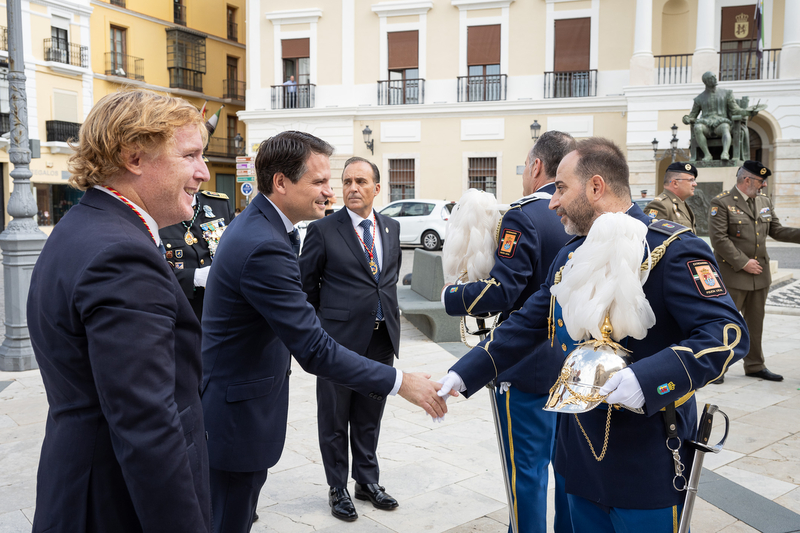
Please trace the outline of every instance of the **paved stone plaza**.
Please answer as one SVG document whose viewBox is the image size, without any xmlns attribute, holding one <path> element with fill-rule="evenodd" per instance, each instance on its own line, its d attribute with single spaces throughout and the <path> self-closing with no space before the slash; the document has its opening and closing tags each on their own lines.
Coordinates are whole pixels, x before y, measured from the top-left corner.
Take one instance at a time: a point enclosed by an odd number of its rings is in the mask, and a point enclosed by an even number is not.
<svg viewBox="0 0 800 533">
<path fill-rule="evenodd" d="M 501 533 L 507 530 L 507 512 L 488 393 L 479 393 L 471 399 L 451 399 L 445 422 L 438 424 L 397 396 L 388 400 L 379 449 L 382 471 L 381 481 L 401 505 L 393 512 L 379 511 L 363 501 L 355 501 L 360 517 L 355 523 L 343 523 L 332 517 L 327 504 L 327 487 L 317 443 L 315 389 L 314 378 L 293 365 L 288 434 L 283 458 L 270 472 L 259 503 L 260 520 L 254 525 L 253 532 L 303 533 L 312 531 L 363 532 L 482 532 Z M 786 376 L 780 384 L 744 377 L 741 362 L 732 366 L 723 385 L 707 387 L 697 393 L 699 408 L 707 401 L 716 404 L 731 417 L 731 432 L 725 450 L 717 456 L 707 456 L 692 531 L 696 533 L 741 533 L 757 531 L 780 533 L 800 530 L 800 490 L 800 319 L 800 300 L 792 307 L 782 307 L 788 314 L 767 314 L 764 347 L 770 369 Z M 48 405 L 38 370 L 19 373 L 0 373 L 0 533 L 30 532 L 35 501 L 35 479 Z M 399 367 L 407 371 L 426 371 L 438 379 L 455 360 L 451 353 L 422 335 L 404 319 Z M 800 293 L 800 282 L 793 282 L 778 291 Z M 722 433 L 715 431 L 711 439 L 716 442 Z M 778 309 L 779 303 L 770 301 L 771 309 Z"/>
</svg>

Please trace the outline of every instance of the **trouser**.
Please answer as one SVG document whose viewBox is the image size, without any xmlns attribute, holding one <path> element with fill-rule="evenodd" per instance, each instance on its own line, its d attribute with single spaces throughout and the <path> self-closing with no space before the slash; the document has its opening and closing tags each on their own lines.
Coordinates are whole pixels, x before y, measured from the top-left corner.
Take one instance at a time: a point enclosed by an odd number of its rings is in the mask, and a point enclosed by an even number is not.
<svg viewBox="0 0 800 533">
<path fill-rule="evenodd" d="M 574 533 L 677 533 L 682 509 L 682 505 L 650 510 L 615 508 L 605 508 L 583 498 L 569 494 L 568 498 Z"/>
<path fill-rule="evenodd" d="M 352 476 L 359 484 L 379 483 L 379 467 L 376 453 L 380 430 L 380 423 L 385 407 L 386 399 L 379 401 L 369 398 L 346 387 L 334 384 L 324 379 L 317 378 L 318 434 L 321 454 L 328 484 L 332 487 L 346 488 L 348 480 L 348 425 L 350 449 L 353 457 Z M 364 356 L 381 363 L 393 366 L 394 351 L 386 326 L 382 323 L 380 329 L 374 331 L 370 343 Z"/>
<path fill-rule="evenodd" d="M 511 510 L 515 515 L 519 533 L 546 533 L 548 465 L 551 461 L 553 454 L 557 414 L 543 410 L 549 395 L 526 393 L 512 386 L 502 395 L 495 389 L 499 417 L 503 440 L 504 454 L 511 487 L 512 501 Z"/>
<path fill-rule="evenodd" d="M 268 470 L 253 472 L 233 472 L 218 470 L 210 467 L 210 483 L 212 506 L 213 533 L 249 533 L 258 501 L 260 491 L 266 481 Z"/>
<path fill-rule="evenodd" d="M 743 360 L 744 370 L 747 374 L 758 372 L 766 368 L 762 347 L 762 337 L 765 308 L 769 287 L 751 291 L 728 288 L 729 293 L 737 308 L 741 312 L 749 330 L 750 348 L 748 353 Z"/>
</svg>

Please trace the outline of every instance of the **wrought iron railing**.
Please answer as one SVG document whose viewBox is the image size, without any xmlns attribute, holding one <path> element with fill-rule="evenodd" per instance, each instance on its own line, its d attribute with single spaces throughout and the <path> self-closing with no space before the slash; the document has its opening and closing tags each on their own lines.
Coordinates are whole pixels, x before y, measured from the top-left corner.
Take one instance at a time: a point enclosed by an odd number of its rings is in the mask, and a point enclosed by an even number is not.
<svg viewBox="0 0 800 533">
<path fill-rule="evenodd" d="M 71 140 L 77 140 L 79 131 L 82 124 L 63 121 L 54 121 L 46 121 L 46 136 L 47 142 L 67 142 Z"/>
<path fill-rule="evenodd" d="M 544 98 L 592 97 L 596 96 L 597 90 L 597 70 L 557 72 L 544 72 Z"/>
<path fill-rule="evenodd" d="M 45 61 L 57 62 L 85 68 L 88 68 L 88 47 L 68 42 L 65 39 L 55 38 L 44 39 L 44 55 Z"/>
<path fill-rule="evenodd" d="M 272 109 L 309 108 L 313 108 L 315 104 L 315 84 L 308 84 L 286 85 L 277 85 L 271 86 L 272 105 Z"/>
<path fill-rule="evenodd" d="M 209 156 L 226 157 L 234 158 L 239 155 L 245 155 L 239 152 L 244 152 L 245 143 L 242 139 L 242 147 L 238 152 L 237 150 L 235 144 L 235 138 L 221 137 L 211 136 L 205 151 L 205 155 Z"/>
<path fill-rule="evenodd" d="M 720 51 L 720 69 L 719 82 L 728 81 L 774 79 L 779 79 L 779 62 L 781 49 L 764 49 L 760 55 L 756 50 L 728 51 Z"/>
<path fill-rule="evenodd" d="M 424 79 L 406 79 L 404 80 L 386 80 L 378 81 L 378 105 L 392 105 L 415 104 L 420 104 L 424 103 Z"/>
<path fill-rule="evenodd" d="M 8 51 L 8 42 L 7 27 L 3 26 L 0 26 L 0 50 Z"/>
<path fill-rule="evenodd" d="M 126 1 L 124 0 L 110 0 L 110 4 L 120 7 L 126 8 Z"/>
<path fill-rule="evenodd" d="M 227 21 L 227 39 L 238 42 L 238 24 L 232 21 Z"/>
<path fill-rule="evenodd" d="M 105 55 L 105 74 L 111 76 L 117 76 L 136 80 L 140 81 L 144 81 L 143 63 L 144 59 L 113 52 L 107 52 Z"/>
<path fill-rule="evenodd" d="M 223 82 L 223 98 L 229 98 L 234 100 L 245 101 L 246 82 L 237 80 L 224 79 Z"/>
<path fill-rule="evenodd" d="M 662 55 L 654 56 L 656 64 L 656 84 L 682 84 L 691 82 L 691 61 L 693 54 L 673 54 L 671 55 Z"/>
<path fill-rule="evenodd" d="M 179 25 L 186 26 L 186 18 L 187 10 L 186 6 L 178 2 L 174 2 L 173 5 L 174 10 L 173 19 L 174 23 Z"/>
<path fill-rule="evenodd" d="M 202 73 L 197 71 L 179 68 L 169 68 L 169 80 L 171 88 L 179 88 L 199 92 L 203 92 L 202 79 Z"/>
<path fill-rule="evenodd" d="M 506 100 L 507 92 L 507 75 L 503 74 L 493 74 L 491 75 L 469 76 L 461 76 L 457 78 L 458 102 L 473 101 L 493 101 Z"/>
</svg>

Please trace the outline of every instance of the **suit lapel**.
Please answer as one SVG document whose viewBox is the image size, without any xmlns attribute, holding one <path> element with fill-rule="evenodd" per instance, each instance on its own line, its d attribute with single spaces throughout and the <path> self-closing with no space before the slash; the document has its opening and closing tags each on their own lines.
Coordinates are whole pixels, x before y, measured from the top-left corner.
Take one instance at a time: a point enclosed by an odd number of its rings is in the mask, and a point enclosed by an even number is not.
<svg viewBox="0 0 800 533">
<path fill-rule="evenodd" d="M 342 208 L 334 216 L 338 217 L 339 226 L 338 230 L 346 244 L 370 278 L 374 281 L 374 278 L 370 269 L 365 253 L 364 248 L 353 227 L 351 219 L 346 208 Z"/>
<path fill-rule="evenodd" d="M 379 233 L 382 244 L 381 272 L 387 263 L 387 259 L 389 256 L 390 248 L 393 244 L 389 238 L 389 234 L 386 229 L 385 221 L 384 221 L 382 216 L 375 212 L 375 216 L 377 227 L 377 233 Z"/>
<path fill-rule="evenodd" d="M 291 249 L 291 243 L 282 218 L 270 201 L 259 192 L 252 201 L 263 215 L 275 228 L 277 232 L 283 236 L 286 243 Z"/>
</svg>

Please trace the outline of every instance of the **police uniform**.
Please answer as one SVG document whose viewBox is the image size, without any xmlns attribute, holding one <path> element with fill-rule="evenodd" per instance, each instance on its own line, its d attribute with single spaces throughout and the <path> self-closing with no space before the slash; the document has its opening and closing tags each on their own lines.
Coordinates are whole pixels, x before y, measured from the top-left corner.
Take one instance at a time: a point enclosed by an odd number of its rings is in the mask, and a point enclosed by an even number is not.
<svg viewBox="0 0 800 533">
<path fill-rule="evenodd" d="M 753 199 L 751 208 L 747 197 L 735 186 L 729 191 L 724 191 L 711 201 L 709 218 L 710 240 L 723 278 L 735 303 L 745 317 L 751 336 L 750 351 L 744 361 L 745 374 L 753 374 L 766 369 L 761 344 L 766 300 L 771 282 L 769 259 L 766 243 L 767 235 L 778 241 L 800 243 L 800 229 L 782 227 L 769 197 L 760 193 Z M 759 162 L 746 161 L 742 167 L 756 176 L 766 178 L 772 173 Z M 756 259 L 763 270 L 760 274 L 752 274 L 742 270 L 750 259 Z"/>
<path fill-rule="evenodd" d="M 673 521 L 677 523 L 685 493 L 674 489 L 675 465 L 671 451 L 666 448 L 667 436 L 662 409 L 675 405 L 675 423 L 679 440 L 694 439 L 698 428 L 694 391 L 722 375 L 728 366 L 745 355 L 749 344 L 745 324 L 722 283 L 709 247 L 684 227 L 667 221 L 654 221 L 646 235 L 653 264 L 643 289 L 657 320 L 644 339 L 625 338 L 619 342 L 631 352 L 632 369 L 643 391 L 645 415 L 613 409 L 605 458 L 599 462 L 595 457 L 603 448 L 608 412 L 605 404 L 581 415 L 560 415 L 554 469 L 565 478 L 575 533 L 614 531 L 613 520 L 623 521 L 627 531 L 673 532 Z M 486 339 L 450 368 L 462 377 L 468 396 L 525 355 L 532 340 L 548 336 L 562 359 L 578 345 L 569 336 L 558 304 L 550 294 L 550 287 L 560 281 L 562 268 L 586 238 L 578 237 L 565 246 L 552 264 L 545 285 Z M 692 452 L 683 444 L 678 452 L 687 476 L 692 462 Z M 634 204 L 627 213 L 646 224 L 652 221 Z"/>
<path fill-rule="evenodd" d="M 204 287 L 194 287 L 195 269 L 210 266 L 221 234 L 233 218 L 228 198 L 226 194 L 210 191 L 201 191 L 195 195 L 194 219 L 160 229 L 159 233 L 166 250 L 165 256 L 177 278 L 197 317 L 201 321 L 205 291 Z"/>
<path fill-rule="evenodd" d="M 445 291 L 444 302 L 448 314 L 456 316 L 475 316 L 501 312 L 501 321 L 523 305 L 545 280 L 548 268 L 569 237 L 555 212 L 549 209 L 549 199 L 555 191 L 555 185 L 549 182 L 534 193 L 512 204 L 502 219 L 494 265 L 487 279 L 452 287 Z M 510 382 L 508 390 L 502 393 L 495 389 L 503 437 L 504 453 L 508 471 L 515 473 L 510 479 L 518 532 L 544 532 L 546 528 L 547 486 L 547 470 L 552 454 L 556 423 L 556 413 L 543 411 L 549 389 L 556 380 L 561 365 L 559 359 L 549 356 L 529 357 L 500 375 L 496 382 Z M 527 346 L 528 353 L 551 350 L 549 343 Z M 559 528 L 568 517 L 558 512 L 556 516 Z"/>
<path fill-rule="evenodd" d="M 690 207 L 685 201 L 680 199 L 675 193 L 669 190 L 665 190 L 655 198 L 645 207 L 644 212 L 653 219 L 660 219 L 673 221 L 690 228 L 696 234 L 695 215 Z M 680 172 L 689 176 L 697 177 L 697 169 L 690 163 L 675 162 L 668 167 L 667 172 Z"/>
</svg>

